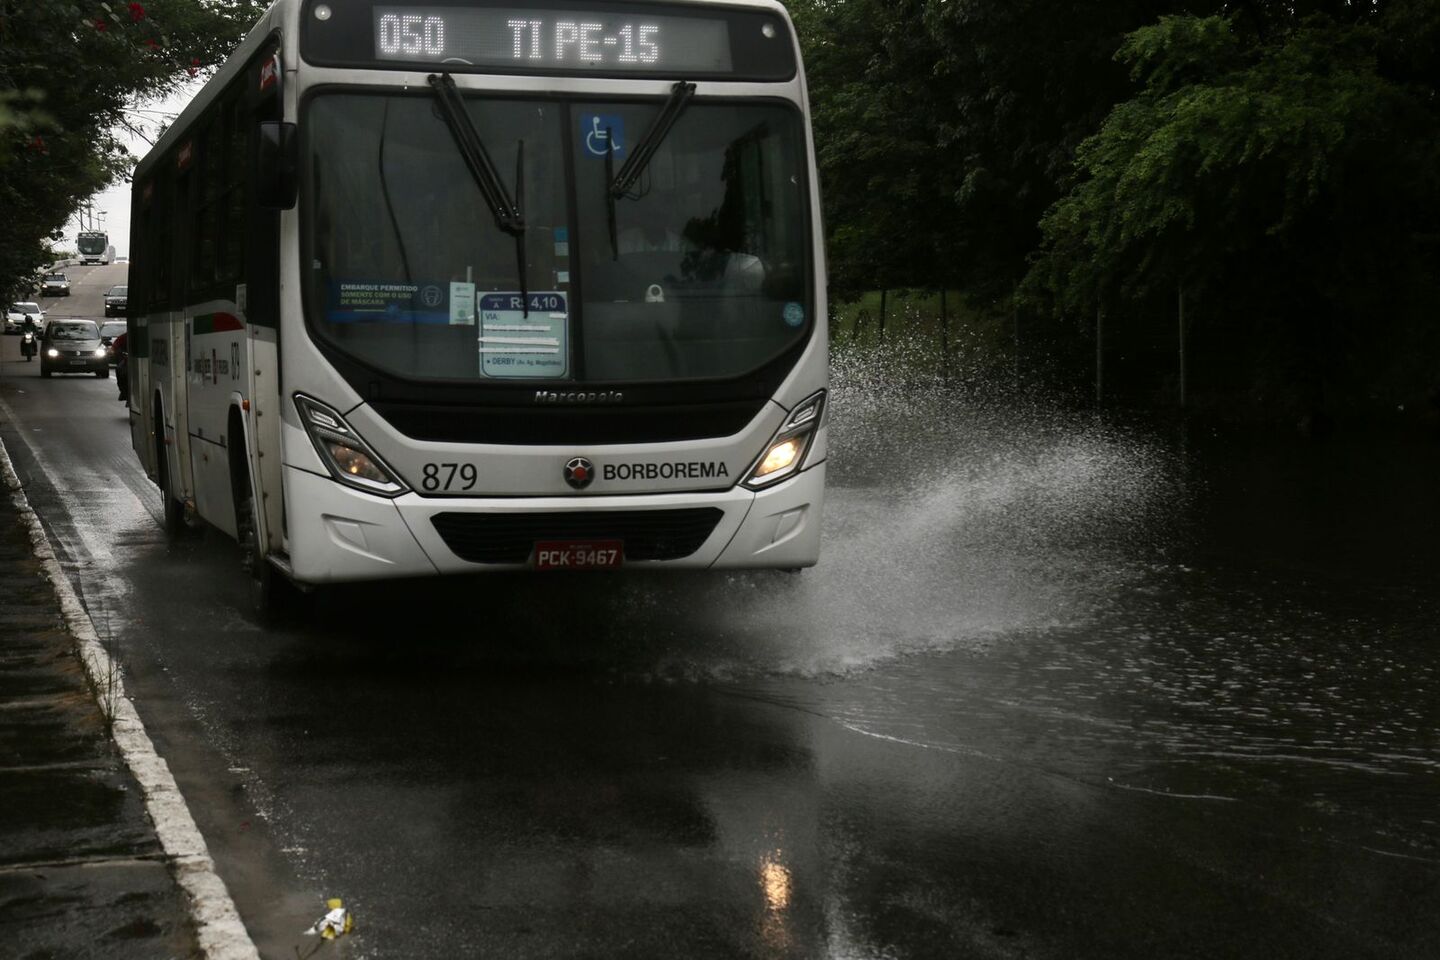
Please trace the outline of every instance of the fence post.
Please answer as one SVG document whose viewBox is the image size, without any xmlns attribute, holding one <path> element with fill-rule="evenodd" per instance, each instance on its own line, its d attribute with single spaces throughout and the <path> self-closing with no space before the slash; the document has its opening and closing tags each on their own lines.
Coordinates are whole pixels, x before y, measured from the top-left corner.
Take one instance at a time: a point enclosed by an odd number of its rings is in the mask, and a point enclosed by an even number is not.
<svg viewBox="0 0 1440 960">
<path fill-rule="evenodd" d="M 949 348 L 948 325 L 947 290 L 943 287 L 940 293 L 940 313 L 942 348 L 942 357 L 944 361 L 944 369 L 948 374 L 950 348 Z"/>
<path fill-rule="evenodd" d="M 1095 372 L 1095 396 L 1097 408 L 1103 405 L 1104 391 L 1104 365 L 1103 342 L 1103 308 L 1096 306 L 1096 330 L 1095 339 L 1096 343 Z"/>
<path fill-rule="evenodd" d="M 883 343 L 884 338 L 887 307 L 888 290 L 882 289 L 879 309 L 878 328 L 878 340 Z"/>
<path fill-rule="evenodd" d="M 1182 411 L 1186 409 L 1188 401 L 1188 372 L 1186 346 L 1187 335 L 1185 313 L 1185 297 L 1183 287 L 1179 287 L 1177 296 L 1178 304 L 1178 344 L 1179 366 L 1179 405 Z"/>
<path fill-rule="evenodd" d="M 1021 347 L 1018 286 L 1012 294 L 1012 310 L 1013 350 L 1013 376 L 1017 386 L 1020 380 L 1021 359 L 1020 354 Z"/>
</svg>

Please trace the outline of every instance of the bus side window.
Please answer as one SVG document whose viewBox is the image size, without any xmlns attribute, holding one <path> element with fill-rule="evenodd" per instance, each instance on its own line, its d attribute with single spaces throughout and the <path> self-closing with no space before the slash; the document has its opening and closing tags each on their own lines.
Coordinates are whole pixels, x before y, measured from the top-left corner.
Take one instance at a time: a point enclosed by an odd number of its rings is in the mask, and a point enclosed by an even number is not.
<svg viewBox="0 0 1440 960">
<path fill-rule="evenodd" d="M 175 224 L 174 211 L 176 184 L 166 162 L 156 177 L 156 192 L 151 220 L 152 231 L 150 247 L 152 259 L 150 291 L 150 305 L 157 310 L 167 310 L 171 300 L 170 280 L 172 272 L 172 253 Z"/>
<path fill-rule="evenodd" d="M 216 117 L 212 117 L 201 134 L 195 138 L 199 157 L 192 167 L 194 184 L 191 244 L 192 255 L 187 287 L 192 301 L 208 294 L 214 286 L 218 225 L 218 195 L 223 158 L 219 139 L 221 125 Z"/>
<path fill-rule="evenodd" d="M 189 211 L 193 208 L 192 194 L 195 178 L 192 168 L 176 176 L 172 183 L 171 202 L 171 227 L 166 238 L 170 275 L 167 293 L 170 308 L 183 308 L 188 285 L 190 257 L 185 254 L 192 248 L 193 234 Z"/>
<path fill-rule="evenodd" d="M 225 163 L 225 182 L 221 204 L 222 210 L 218 278 L 226 288 L 231 288 L 243 278 L 246 198 L 246 112 L 239 97 L 228 102 L 224 115 L 225 131 L 224 145 Z M 222 290 L 222 296 L 234 295 Z"/>
</svg>

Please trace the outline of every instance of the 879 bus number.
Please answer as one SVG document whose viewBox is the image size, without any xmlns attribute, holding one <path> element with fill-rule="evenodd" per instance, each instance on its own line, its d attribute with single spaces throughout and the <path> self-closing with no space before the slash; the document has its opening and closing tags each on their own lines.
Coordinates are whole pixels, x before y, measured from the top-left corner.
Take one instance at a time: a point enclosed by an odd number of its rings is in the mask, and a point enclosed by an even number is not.
<svg viewBox="0 0 1440 960">
<path fill-rule="evenodd" d="M 474 489 L 478 481 L 478 472 L 474 464 L 440 463 L 426 463 L 422 471 L 422 489 L 428 492 L 457 490 L 469 491 Z"/>
</svg>

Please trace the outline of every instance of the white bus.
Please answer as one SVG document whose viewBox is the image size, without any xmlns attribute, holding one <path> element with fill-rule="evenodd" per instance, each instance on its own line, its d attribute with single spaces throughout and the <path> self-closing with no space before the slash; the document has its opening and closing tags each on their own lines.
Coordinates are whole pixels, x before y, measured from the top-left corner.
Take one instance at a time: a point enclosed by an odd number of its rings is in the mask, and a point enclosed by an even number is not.
<svg viewBox="0 0 1440 960">
<path fill-rule="evenodd" d="M 301 585 L 493 570 L 627 568 L 803 568 L 818 560 L 826 454 L 827 330 L 819 200 L 803 73 L 791 20 L 774 0 L 643 2 L 608 0 L 409 2 L 402 0 L 279 0 L 135 170 L 129 283 L 131 424 L 134 447 L 163 494 L 170 531 L 198 518 L 238 538 L 264 598 L 279 573 Z"/>
<path fill-rule="evenodd" d="M 81 264 L 109 264 L 113 258 L 113 248 L 109 243 L 107 234 L 100 231 L 82 231 L 77 236 L 77 242 L 78 258 Z"/>
</svg>

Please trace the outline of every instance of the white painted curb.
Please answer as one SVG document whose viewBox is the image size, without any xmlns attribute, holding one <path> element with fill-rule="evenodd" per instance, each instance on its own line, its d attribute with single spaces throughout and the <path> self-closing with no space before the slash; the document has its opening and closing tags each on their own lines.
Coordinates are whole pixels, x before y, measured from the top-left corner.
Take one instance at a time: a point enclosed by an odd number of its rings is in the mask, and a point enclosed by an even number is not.
<svg viewBox="0 0 1440 960">
<path fill-rule="evenodd" d="M 125 761 L 142 788 L 147 811 L 178 883 L 187 892 L 201 950 L 207 960 L 260 960 L 258 952 L 244 926 L 223 881 L 218 876 L 204 840 L 165 762 L 156 752 L 131 701 L 125 695 L 118 668 L 107 653 L 89 617 L 59 563 L 41 523 L 24 494 L 2 440 L 0 443 L 0 473 L 30 535 L 33 549 L 55 591 L 64 618 L 97 696 L 102 689 L 114 689 L 113 736 Z"/>
</svg>

